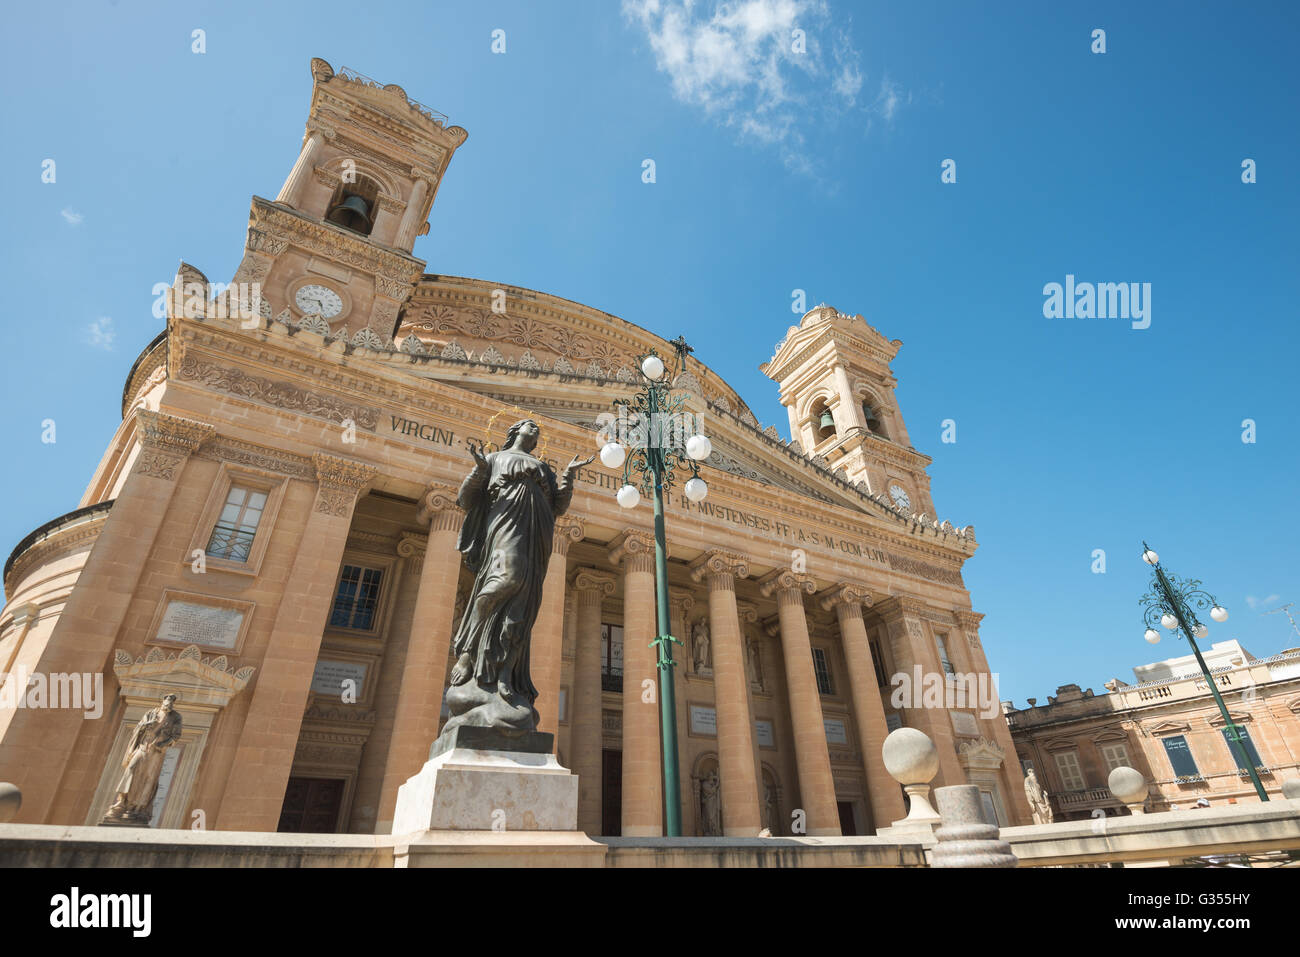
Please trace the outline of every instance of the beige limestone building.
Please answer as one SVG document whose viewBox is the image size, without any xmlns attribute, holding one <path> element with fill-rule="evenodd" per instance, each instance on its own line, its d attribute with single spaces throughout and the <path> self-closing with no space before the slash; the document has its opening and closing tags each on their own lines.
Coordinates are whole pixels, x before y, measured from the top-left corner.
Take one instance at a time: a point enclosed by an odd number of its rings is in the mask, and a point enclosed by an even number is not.
<svg viewBox="0 0 1300 957">
<path fill-rule="evenodd" d="M 1033 698 L 1025 710 L 1005 706 L 1021 767 L 1034 767 L 1040 785 L 1048 792 L 1056 821 L 1128 813 L 1107 788 L 1108 774 L 1118 765 L 1140 770 L 1151 786 L 1145 809 L 1152 812 L 1259 801 L 1247 771 L 1228 740 L 1225 723 L 1192 654 L 1134 667 L 1135 684 L 1112 678 L 1101 695 L 1072 683 L 1061 687 L 1041 705 Z M 1235 640 L 1216 642 L 1202 653 L 1234 724 L 1244 728 L 1246 749 L 1271 800 L 1282 798 L 1283 781 L 1300 778 L 1300 648 L 1290 648 L 1264 659 L 1256 659 Z"/>
<path fill-rule="evenodd" d="M 78 506 L 21 541 L 5 565 L 0 664 L 12 700 L 23 699 L 23 682 L 103 675 L 103 714 L 27 700 L 0 709 L 0 779 L 22 787 L 21 823 L 97 824 L 111 802 L 131 728 L 164 692 L 177 691 L 185 730 L 164 765 L 153 825 L 263 831 L 388 832 L 398 787 L 421 767 L 438 729 L 452 636 L 470 582 L 457 549 L 456 488 L 471 465 L 466 440 L 497 442 L 524 412 L 542 425 L 541 456 L 556 464 L 597 449 L 597 418 L 634 387 L 637 356 L 667 343 L 629 322 L 560 297 L 499 282 L 429 274 L 411 252 L 465 131 L 391 86 L 314 59 L 310 113 L 301 151 L 274 201 L 252 199 L 245 252 L 229 289 L 216 294 L 197 268 L 181 265 L 163 333 L 143 350 L 123 389 L 122 420 Z M 675 674 L 685 834 L 868 834 L 904 815 L 903 791 L 882 768 L 881 743 L 891 727 L 919 727 L 939 746 L 938 784 L 977 783 L 988 815 L 1009 826 L 1030 820 L 1007 722 L 973 702 L 890 701 L 890 675 L 988 678 L 989 667 L 961 569 L 976 547 L 973 530 L 936 520 L 924 455 L 911 446 L 889 366 L 902 343 L 826 305 L 805 314 L 763 366 L 788 410 L 790 438 L 759 424 L 741 397 L 694 357 L 676 382 L 704 422 L 715 452 L 701 468 L 711 492 L 698 506 L 672 491 L 667 507 L 673 632 L 683 641 Z M 543 730 L 555 732 L 559 761 L 581 776 L 579 826 L 590 834 L 659 835 L 663 828 L 658 707 L 644 689 L 655 678 L 652 510 L 619 508 L 613 495 L 623 476 L 590 466 L 556 535 L 531 654 Z"/>
</svg>

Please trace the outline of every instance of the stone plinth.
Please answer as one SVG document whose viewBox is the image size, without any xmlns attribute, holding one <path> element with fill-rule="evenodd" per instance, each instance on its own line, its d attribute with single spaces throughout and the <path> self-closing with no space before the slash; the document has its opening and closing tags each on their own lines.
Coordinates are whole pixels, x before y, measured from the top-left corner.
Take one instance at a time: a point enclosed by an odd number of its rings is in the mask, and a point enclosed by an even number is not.
<svg viewBox="0 0 1300 957">
<path fill-rule="evenodd" d="M 432 830 L 483 831 L 576 831 L 578 777 L 560 765 L 551 750 L 552 734 L 460 726 L 435 741 L 425 766 L 399 788 L 392 832 L 395 836 Z"/>
</svg>

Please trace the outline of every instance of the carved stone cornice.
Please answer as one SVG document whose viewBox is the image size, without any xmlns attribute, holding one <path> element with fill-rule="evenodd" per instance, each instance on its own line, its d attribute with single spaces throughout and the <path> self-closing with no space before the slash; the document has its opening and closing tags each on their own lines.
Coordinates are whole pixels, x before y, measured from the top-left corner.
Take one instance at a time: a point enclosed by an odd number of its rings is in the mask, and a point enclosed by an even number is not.
<svg viewBox="0 0 1300 957">
<path fill-rule="evenodd" d="M 955 610 L 953 613 L 962 629 L 969 637 L 977 633 L 984 614 L 971 611 L 961 610 Z"/>
<path fill-rule="evenodd" d="M 316 468 L 311 458 L 218 435 L 204 445 L 194 454 L 196 458 L 234 463 L 310 481 L 316 481 Z"/>
<path fill-rule="evenodd" d="M 312 170 L 312 177 L 319 183 L 332 190 L 338 189 L 342 183 L 342 176 L 324 167 L 317 167 Z"/>
<path fill-rule="evenodd" d="M 803 592 L 810 595 L 816 591 L 816 583 L 812 576 L 795 572 L 788 567 L 775 569 L 760 579 L 757 583 L 764 597 L 770 597 L 775 593 L 782 597 L 785 593 L 792 593 L 794 597 L 801 601 Z"/>
<path fill-rule="evenodd" d="M 614 593 L 617 579 L 612 573 L 590 567 L 580 567 L 572 577 L 572 585 L 578 596 L 578 604 L 599 607 L 603 599 Z"/>
<path fill-rule="evenodd" d="M 608 554 L 611 564 L 618 566 L 623 563 L 626 572 L 653 572 L 655 557 L 655 539 L 652 534 L 643 530 L 629 528 L 611 542 Z"/>
<path fill-rule="evenodd" d="M 906 620 L 914 621 L 927 616 L 927 607 L 925 603 L 917 599 L 905 596 L 891 596 L 874 605 L 874 610 L 878 612 L 887 624 L 892 624 Z"/>
<path fill-rule="evenodd" d="M 710 590 L 722 589 L 733 590 L 735 578 L 747 578 L 749 574 L 748 559 L 735 553 L 719 550 L 712 550 L 702 554 L 690 563 L 688 567 L 693 581 L 700 582 L 707 577 Z"/>
<path fill-rule="evenodd" d="M 177 709 L 183 711 L 194 708 L 210 711 L 220 710 L 248 684 L 256 668 L 250 665 L 237 668 L 229 663 L 226 654 L 204 658 L 196 645 L 191 645 L 178 652 L 154 646 L 142 657 L 134 657 L 124 649 L 116 649 L 114 656 L 114 673 L 118 681 L 120 694 L 125 698 L 155 703 L 166 693 L 178 693 Z"/>
<path fill-rule="evenodd" d="M 561 516 L 556 519 L 552 545 L 552 554 L 562 557 L 567 556 L 570 544 L 580 541 L 585 537 L 585 524 L 583 520 L 575 516 Z"/>
<path fill-rule="evenodd" d="M 249 400 L 326 419 L 341 424 L 350 419 L 360 429 L 371 432 L 375 431 L 380 416 L 377 409 L 349 403 L 330 396 L 302 389 L 287 382 L 275 381 L 251 375 L 190 354 L 184 357 L 177 372 L 177 379 L 194 382 L 214 390 Z"/>
<path fill-rule="evenodd" d="M 51 530 L 40 540 L 23 551 L 14 558 L 4 582 L 6 596 L 12 600 L 15 588 L 30 571 L 67 554 L 82 546 L 91 546 L 100 534 L 110 513 L 106 508 L 66 525 Z M 12 608 L 16 619 L 19 609 Z"/>
<path fill-rule="evenodd" d="M 380 248 L 363 237 L 350 235 L 338 227 L 315 221 L 296 212 L 255 198 L 251 210 L 252 225 L 269 236 L 367 272 L 413 284 L 422 275 L 424 263 L 412 257 Z"/>
<path fill-rule="evenodd" d="M 374 281 L 376 293 L 401 303 L 408 299 L 414 287 L 412 283 L 398 279 L 389 279 L 382 276 L 376 276 Z"/>
<path fill-rule="evenodd" d="M 405 209 L 407 204 L 398 198 L 385 193 L 380 193 L 376 198 L 378 208 L 400 215 Z"/>
</svg>

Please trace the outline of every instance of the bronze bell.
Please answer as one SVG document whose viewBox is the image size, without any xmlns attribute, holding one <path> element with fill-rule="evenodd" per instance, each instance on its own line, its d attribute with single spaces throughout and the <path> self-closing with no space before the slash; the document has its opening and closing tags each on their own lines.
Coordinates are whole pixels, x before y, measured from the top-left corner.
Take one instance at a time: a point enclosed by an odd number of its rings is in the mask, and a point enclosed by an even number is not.
<svg viewBox="0 0 1300 957">
<path fill-rule="evenodd" d="M 833 431 L 835 427 L 833 415 L 830 410 L 823 410 L 820 417 L 819 425 L 822 430 L 829 429 Z"/>
<path fill-rule="evenodd" d="M 339 204 L 332 209 L 327 216 L 327 220 L 348 229 L 362 233 L 368 233 L 371 227 L 368 205 L 361 196 L 353 194 L 348 196 Z"/>
</svg>

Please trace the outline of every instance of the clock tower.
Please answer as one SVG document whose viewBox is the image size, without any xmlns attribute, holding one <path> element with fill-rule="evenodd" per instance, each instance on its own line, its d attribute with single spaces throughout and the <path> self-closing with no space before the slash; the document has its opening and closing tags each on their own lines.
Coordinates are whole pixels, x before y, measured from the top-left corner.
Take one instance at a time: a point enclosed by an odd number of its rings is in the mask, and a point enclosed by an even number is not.
<svg viewBox="0 0 1300 957">
<path fill-rule="evenodd" d="M 894 392 L 897 384 L 889 365 L 903 343 L 887 339 L 860 316 L 848 316 L 823 303 L 804 315 L 797 326 L 791 326 L 771 360 L 759 368 L 780 386 L 780 399 L 788 412 L 791 436 L 808 456 L 824 459 L 827 467 L 843 473 L 850 482 L 865 481 L 871 493 L 884 496 L 903 513 L 936 517 L 926 470 L 932 459 L 913 449 Z"/>
<path fill-rule="evenodd" d="M 313 88 L 307 125 L 299 156 L 274 201 L 253 197 L 245 253 L 231 285 L 246 282 L 260 291 L 260 299 L 253 299 L 262 317 L 314 332 L 329 340 L 345 339 L 359 345 L 391 344 L 400 312 L 426 265 L 411 254 L 415 239 L 429 230 L 427 219 L 442 178 L 455 151 L 468 138 L 465 129 L 447 125 L 447 118 L 411 99 L 399 85 L 383 85 L 346 68 L 336 71 L 320 58 L 311 60 Z"/>
</svg>

